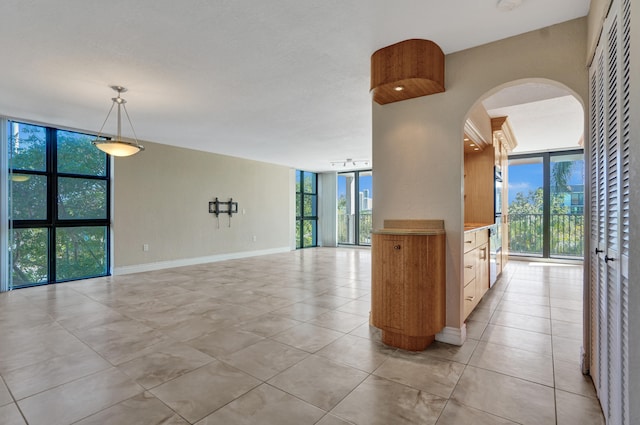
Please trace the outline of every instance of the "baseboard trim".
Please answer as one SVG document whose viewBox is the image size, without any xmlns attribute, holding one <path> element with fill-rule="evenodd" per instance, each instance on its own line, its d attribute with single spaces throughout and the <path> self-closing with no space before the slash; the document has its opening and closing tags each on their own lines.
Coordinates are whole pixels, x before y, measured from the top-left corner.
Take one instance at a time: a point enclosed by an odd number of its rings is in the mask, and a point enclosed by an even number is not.
<svg viewBox="0 0 640 425">
<path fill-rule="evenodd" d="M 439 333 L 435 337 L 436 341 L 442 342 L 454 345 L 461 346 L 465 342 L 466 338 L 466 324 L 463 324 L 461 328 L 450 327 L 446 327 Z"/>
<path fill-rule="evenodd" d="M 288 247 L 282 247 L 263 250 L 237 252 L 220 254 L 216 255 L 165 261 L 126 266 L 116 267 L 113 270 L 113 275 L 122 275 L 159 270 L 170 268 L 203 264 L 228 260 L 246 258 L 279 253 L 290 252 L 292 248 Z"/>
</svg>

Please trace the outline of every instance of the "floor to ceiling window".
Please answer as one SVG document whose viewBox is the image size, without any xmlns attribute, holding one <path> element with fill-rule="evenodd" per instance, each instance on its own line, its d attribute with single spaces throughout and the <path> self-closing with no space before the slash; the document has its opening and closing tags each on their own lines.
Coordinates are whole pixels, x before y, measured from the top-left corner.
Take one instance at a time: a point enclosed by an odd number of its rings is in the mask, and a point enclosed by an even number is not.
<svg viewBox="0 0 640 425">
<path fill-rule="evenodd" d="M 534 256 L 546 258 L 583 258 L 584 210 L 584 166 L 583 151 L 552 152 L 510 156 L 508 173 L 509 177 L 508 189 L 509 199 L 509 249 L 510 255 Z"/>
<path fill-rule="evenodd" d="M 317 174 L 310 172 L 300 170 L 296 170 L 296 248 L 304 248 L 317 246 L 317 223 L 318 219 L 317 212 Z"/>
<path fill-rule="evenodd" d="M 338 175 L 337 207 L 338 227 L 338 244 L 363 245 L 371 245 L 371 239 L 372 215 L 373 201 L 372 174 L 371 169 L 364 171 L 356 171 L 340 173 Z"/>
<path fill-rule="evenodd" d="M 9 201 L 9 270 L 10 289 L 107 275 L 109 270 L 109 191 L 110 179 L 107 155 L 94 147 L 91 143 L 93 136 L 41 126 L 9 121 L 8 127 Z"/>
</svg>

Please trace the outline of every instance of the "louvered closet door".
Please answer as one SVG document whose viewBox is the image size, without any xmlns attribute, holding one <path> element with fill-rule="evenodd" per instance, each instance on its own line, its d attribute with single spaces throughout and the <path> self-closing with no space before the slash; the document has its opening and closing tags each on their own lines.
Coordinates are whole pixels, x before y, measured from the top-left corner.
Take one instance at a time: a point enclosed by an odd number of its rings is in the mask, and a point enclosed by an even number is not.
<svg viewBox="0 0 640 425">
<path fill-rule="evenodd" d="M 602 407 L 608 424 L 629 425 L 628 360 L 628 278 L 630 187 L 629 161 L 630 139 L 630 0 L 615 0 L 605 22 L 599 46 L 590 70 L 589 153 L 591 197 L 590 204 L 591 219 L 590 236 L 592 247 L 590 270 L 592 304 L 591 315 L 592 329 L 591 372 Z"/>
</svg>

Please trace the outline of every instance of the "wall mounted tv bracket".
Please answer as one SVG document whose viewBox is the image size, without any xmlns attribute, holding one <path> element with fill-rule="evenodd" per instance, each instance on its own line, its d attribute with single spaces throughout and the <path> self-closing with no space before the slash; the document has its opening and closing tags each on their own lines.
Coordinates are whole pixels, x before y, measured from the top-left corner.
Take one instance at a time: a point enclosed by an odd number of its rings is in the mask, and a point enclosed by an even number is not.
<svg viewBox="0 0 640 425">
<path fill-rule="evenodd" d="M 219 214 L 228 214 L 229 218 L 229 227 L 231 227 L 231 219 L 232 215 L 238 213 L 238 203 L 233 201 L 231 197 L 228 201 L 219 201 L 217 196 L 214 201 L 209 201 L 209 213 L 215 214 L 217 221 L 217 228 L 219 228 Z"/>
</svg>

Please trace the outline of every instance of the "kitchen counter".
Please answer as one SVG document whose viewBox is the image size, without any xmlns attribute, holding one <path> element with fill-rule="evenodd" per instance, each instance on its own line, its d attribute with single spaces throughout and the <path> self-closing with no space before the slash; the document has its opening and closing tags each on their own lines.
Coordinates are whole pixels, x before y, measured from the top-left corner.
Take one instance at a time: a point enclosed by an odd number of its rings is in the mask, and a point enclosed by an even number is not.
<svg viewBox="0 0 640 425">
<path fill-rule="evenodd" d="M 488 223 L 490 224 L 484 223 L 464 223 L 464 231 L 475 231 L 480 230 L 484 228 L 489 228 L 489 227 L 494 225 L 494 223 Z"/>
</svg>

